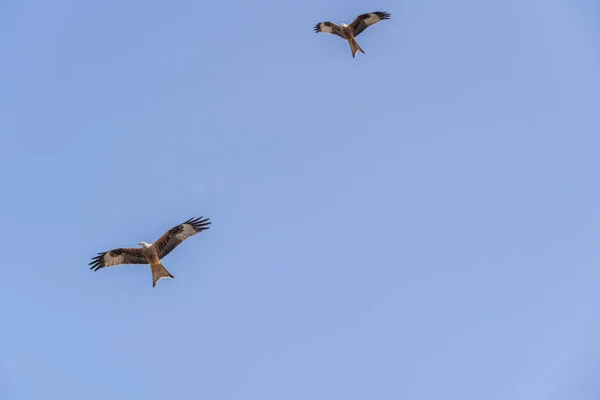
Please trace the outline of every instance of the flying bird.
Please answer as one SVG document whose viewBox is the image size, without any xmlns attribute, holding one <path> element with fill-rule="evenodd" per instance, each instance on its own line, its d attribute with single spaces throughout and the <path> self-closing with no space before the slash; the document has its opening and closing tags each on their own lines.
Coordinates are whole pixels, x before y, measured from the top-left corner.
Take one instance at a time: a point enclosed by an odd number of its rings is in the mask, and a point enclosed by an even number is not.
<svg viewBox="0 0 600 400">
<path fill-rule="evenodd" d="M 97 271 L 102 268 L 115 266 L 123 264 L 149 264 L 151 269 L 153 282 L 153 287 L 155 287 L 158 281 L 163 278 L 175 278 L 166 269 L 160 261 L 180 244 L 190 237 L 209 228 L 208 225 L 212 222 L 207 222 L 209 218 L 204 219 L 200 218 L 191 218 L 184 222 L 172 228 L 165 233 L 154 243 L 139 242 L 140 248 L 118 248 L 100 253 L 96 256 L 92 258 L 91 266 L 91 270 Z"/>
<path fill-rule="evenodd" d="M 391 14 L 384 12 L 371 12 L 360 15 L 349 25 L 341 23 L 341 26 L 329 21 L 317 23 L 314 27 L 315 32 L 320 32 L 337 35 L 346 40 L 347 40 L 350 46 L 353 59 L 359 50 L 362 54 L 366 54 L 354 39 L 368 27 L 386 19 L 390 19 Z"/>
</svg>

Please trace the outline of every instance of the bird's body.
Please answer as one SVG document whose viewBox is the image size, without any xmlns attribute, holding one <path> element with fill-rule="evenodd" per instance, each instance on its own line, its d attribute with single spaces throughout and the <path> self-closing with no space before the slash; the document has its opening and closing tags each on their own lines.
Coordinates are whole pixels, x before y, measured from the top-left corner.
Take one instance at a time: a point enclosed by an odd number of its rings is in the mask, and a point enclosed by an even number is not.
<svg viewBox="0 0 600 400">
<path fill-rule="evenodd" d="M 334 34 L 348 41 L 350 46 L 353 58 L 359 51 L 364 54 L 365 53 L 356 41 L 355 37 L 357 36 L 369 26 L 386 19 L 389 19 L 391 15 L 386 12 L 373 12 L 360 15 L 350 24 L 345 24 L 343 23 L 339 25 L 329 21 L 317 23 L 314 28 L 315 32 L 321 32 L 330 34 Z"/>
<path fill-rule="evenodd" d="M 355 40 L 355 36 L 353 30 L 350 26 L 351 25 L 344 24 L 340 24 L 344 36 L 348 42 L 350 46 L 353 56 L 354 58 L 358 51 L 359 51 L 364 54 L 366 54 L 365 53 Z"/>
<path fill-rule="evenodd" d="M 145 242 L 140 242 L 141 250 L 142 255 L 151 263 L 153 262 L 155 263 L 160 261 L 160 257 L 159 257 L 157 249 L 153 245 L 152 243 L 149 244 Z"/>
<path fill-rule="evenodd" d="M 141 253 L 143 257 L 147 260 L 150 266 L 152 274 L 153 280 L 153 286 L 155 286 L 158 281 L 163 278 L 168 278 L 172 279 L 175 277 L 169 273 L 169 272 L 162 264 L 158 253 L 157 248 L 152 245 L 145 242 L 140 242 L 141 248 Z"/>
<path fill-rule="evenodd" d="M 342 23 L 340 26 L 344 35 L 344 36 L 347 40 L 354 39 L 354 34 L 352 29 L 350 26 L 350 25 Z"/>
<path fill-rule="evenodd" d="M 207 218 L 202 220 L 203 217 L 190 219 L 179 225 L 170 229 L 154 243 L 139 242 L 140 248 L 119 248 L 97 254 L 89 264 L 92 270 L 96 271 L 102 268 L 115 266 L 122 264 L 149 264 L 152 272 L 153 282 L 153 288 L 161 278 L 175 278 L 166 269 L 162 264 L 161 260 L 186 239 L 204 230 L 209 229 L 207 225 L 211 224 Z"/>
</svg>

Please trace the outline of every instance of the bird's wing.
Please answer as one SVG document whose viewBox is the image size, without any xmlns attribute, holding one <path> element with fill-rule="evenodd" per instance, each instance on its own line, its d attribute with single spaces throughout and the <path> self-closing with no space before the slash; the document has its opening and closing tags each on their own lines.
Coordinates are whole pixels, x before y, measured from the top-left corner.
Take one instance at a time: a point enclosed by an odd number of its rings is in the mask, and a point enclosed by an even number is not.
<svg viewBox="0 0 600 400">
<path fill-rule="evenodd" d="M 208 225 L 212 222 L 207 222 L 210 218 L 202 219 L 203 217 L 198 218 L 192 218 L 179 225 L 172 228 L 168 231 L 152 245 L 156 247 L 160 259 L 164 258 L 167 255 L 176 247 L 188 238 L 204 230 L 209 229 Z"/>
<path fill-rule="evenodd" d="M 362 32 L 369 26 L 373 25 L 381 21 L 386 19 L 390 19 L 391 14 L 385 12 L 373 12 L 367 13 L 360 15 L 350 24 L 350 28 L 351 28 L 355 37 L 359 35 Z"/>
<path fill-rule="evenodd" d="M 329 21 L 325 21 L 327 22 L 321 22 L 315 25 L 314 28 L 315 32 L 320 32 L 337 35 L 345 39 L 347 38 L 344 35 L 341 27 Z"/>
<path fill-rule="evenodd" d="M 102 268 L 116 266 L 122 264 L 148 264 L 147 259 L 142 254 L 140 248 L 118 248 L 112 250 L 100 253 L 95 257 L 92 258 L 92 262 L 89 263 L 92 270 L 96 271 Z"/>
</svg>

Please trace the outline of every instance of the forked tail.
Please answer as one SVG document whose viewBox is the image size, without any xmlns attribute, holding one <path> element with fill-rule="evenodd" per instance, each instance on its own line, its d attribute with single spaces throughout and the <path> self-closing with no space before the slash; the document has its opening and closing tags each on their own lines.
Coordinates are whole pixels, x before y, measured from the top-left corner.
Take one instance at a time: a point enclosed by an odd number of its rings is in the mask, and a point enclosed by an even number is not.
<svg viewBox="0 0 600 400">
<path fill-rule="evenodd" d="M 153 287 L 156 286 L 157 282 L 161 279 L 165 278 L 169 278 L 173 279 L 175 277 L 174 276 L 170 274 L 162 264 L 161 262 L 158 262 L 158 264 L 150 264 L 151 268 L 153 281 Z"/>
<path fill-rule="evenodd" d="M 351 48 L 353 59 L 359 50 L 362 54 L 366 54 L 358 44 L 354 38 L 348 40 L 349 43 Z"/>
</svg>

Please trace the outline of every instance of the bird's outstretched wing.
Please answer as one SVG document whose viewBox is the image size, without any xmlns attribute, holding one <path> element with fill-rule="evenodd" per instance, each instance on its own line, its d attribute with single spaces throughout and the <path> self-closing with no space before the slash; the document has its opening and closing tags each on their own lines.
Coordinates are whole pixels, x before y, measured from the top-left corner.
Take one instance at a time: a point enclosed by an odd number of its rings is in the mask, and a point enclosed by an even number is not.
<svg viewBox="0 0 600 400">
<path fill-rule="evenodd" d="M 329 21 L 325 21 L 327 22 L 321 22 L 315 25 L 314 28 L 315 32 L 321 32 L 325 33 L 338 35 L 344 39 L 347 39 L 346 38 L 343 33 L 342 28 L 334 23 Z"/>
<path fill-rule="evenodd" d="M 390 19 L 391 14 L 384 12 L 379 11 L 377 12 L 372 12 L 359 15 L 350 25 L 350 29 L 351 28 L 355 37 L 359 35 L 362 32 L 369 26 L 373 25 L 381 21 L 386 19 Z"/>
<path fill-rule="evenodd" d="M 145 257 L 143 257 L 140 248 L 118 248 L 112 250 L 103 252 L 92 258 L 92 262 L 90 262 L 91 268 L 89 269 L 96 271 L 102 268 L 116 266 L 122 264 L 149 264 Z"/>
<path fill-rule="evenodd" d="M 202 219 L 203 217 L 198 218 L 192 218 L 179 225 L 172 228 L 168 231 L 152 245 L 156 247 L 160 259 L 164 258 L 167 255 L 176 247 L 188 238 L 204 230 L 209 229 L 208 225 L 212 222 L 207 222 L 210 218 Z"/>
</svg>

